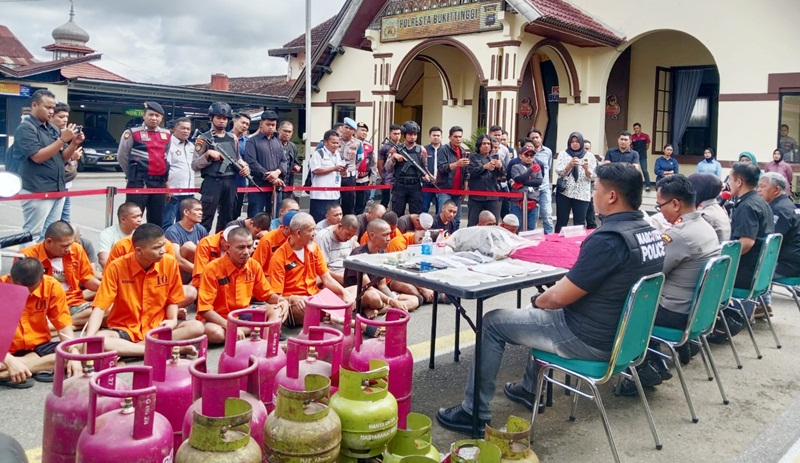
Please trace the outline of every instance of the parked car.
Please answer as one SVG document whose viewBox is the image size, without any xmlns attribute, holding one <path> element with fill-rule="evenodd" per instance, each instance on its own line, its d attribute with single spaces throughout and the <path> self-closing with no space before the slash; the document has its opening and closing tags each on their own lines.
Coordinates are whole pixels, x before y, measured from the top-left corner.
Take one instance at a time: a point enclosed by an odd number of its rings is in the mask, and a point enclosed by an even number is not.
<svg viewBox="0 0 800 463">
<path fill-rule="evenodd" d="M 118 172 L 122 171 L 117 158 L 118 143 L 116 139 L 103 129 L 92 127 L 83 127 L 83 131 L 86 138 L 83 144 L 83 155 L 78 163 L 78 171 L 83 173 L 87 168 L 106 167 L 114 167 Z"/>
</svg>

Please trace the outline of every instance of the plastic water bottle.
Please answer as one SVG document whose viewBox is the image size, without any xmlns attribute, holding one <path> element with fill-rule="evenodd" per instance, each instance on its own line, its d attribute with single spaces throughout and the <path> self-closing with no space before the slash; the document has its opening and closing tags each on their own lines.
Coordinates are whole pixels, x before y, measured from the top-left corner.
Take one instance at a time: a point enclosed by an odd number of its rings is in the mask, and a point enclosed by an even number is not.
<svg viewBox="0 0 800 463">
<path fill-rule="evenodd" d="M 441 255 L 445 253 L 446 244 L 446 240 L 444 234 L 444 230 L 439 230 L 437 238 L 435 242 L 435 246 L 434 255 Z"/>
<path fill-rule="evenodd" d="M 432 255 L 433 251 L 433 242 L 430 231 L 426 230 L 425 234 L 421 242 L 421 255 Z"/>
</svg>

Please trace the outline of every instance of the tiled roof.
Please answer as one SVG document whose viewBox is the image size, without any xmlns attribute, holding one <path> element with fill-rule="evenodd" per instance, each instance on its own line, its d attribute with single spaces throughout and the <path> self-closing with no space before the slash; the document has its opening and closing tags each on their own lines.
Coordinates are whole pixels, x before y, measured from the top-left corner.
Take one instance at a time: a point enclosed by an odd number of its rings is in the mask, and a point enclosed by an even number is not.
<svg viewBox="0 0 800 463">
<path fill-rule="evenodd" d="M 279 75 L 275 76 L 234 77 L 229 77 L 229 91 L 233 93 L 265 95 L 280 98 L 287 98 L 294 83 L 294 81 L 287 80 L 286 75 Z M 202 89 L 210 89 L 211 83 L 204 83 L 206 84 L 188 85 L 187 87 Z"/>
<path fill-rule="evenodd" d="M 0 25 L 0 65 L 12 66 L 27 65 L 37 62 L 29 51 L 6 26 Z"/>
<path fill-rule="evenodd" d="M 62 68 L 100 59 L 101 54 L 93 54 L 85 56 L 66 58 L 53 61 L 41 62 L 37 62 L 33 64 L 13 67 L 0 64 L 0 74 L 4 74 L 11 77 L 17 78 L 21 78 L 62 69 Z"/>
<path fill-rule="evenodd" d="M 131 82 L 129 79 L 104 69 L 91 63 L 81 63 L 74 65 L 68 66 L 61 69 L 62 76 L 68 79 L 79 78 L 83 78 L 118 81 L 125 82 Z"/>
<path fill-rule="evenodd" d="M 314 48 L 319 45 L 322 40 L 326 37 L 328 33 L 334 25 L 338 14 L 311 29 L 311 35 L 312 47 Z M 299 36 L 283 45 L 283 48 L 270 50 L 269 51 L 270 56 L 279 56 L 282 54 L 289 54 L 293 50 L 301 49 L 305 47 L 305 32 Z"/>
<path fill-rule="evenodd" d="M 542 17 L 534 22 L 542 22 L 596 37 L 603 40 L 618 44 L 624 40 L 588 14 L 568 2 L 564 0 L 527 0 L 538 10 L 542 13 Z"/>
</svg>

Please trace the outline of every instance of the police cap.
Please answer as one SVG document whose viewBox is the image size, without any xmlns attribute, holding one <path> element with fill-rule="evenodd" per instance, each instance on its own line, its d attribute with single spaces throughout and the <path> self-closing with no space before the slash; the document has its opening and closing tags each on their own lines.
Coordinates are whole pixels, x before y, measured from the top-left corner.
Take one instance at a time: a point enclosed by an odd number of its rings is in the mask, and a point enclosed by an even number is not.
<svg viewBox="0 0 800 463">
<path fill-rule="evenodd" d="M 147 101 L 143 103 L 146 110 L 151 110 L 156 112 L 162 116 L 166 115 L 165 114 L 164 110 L 160 104 L 154 101 Z"/>
</svg>

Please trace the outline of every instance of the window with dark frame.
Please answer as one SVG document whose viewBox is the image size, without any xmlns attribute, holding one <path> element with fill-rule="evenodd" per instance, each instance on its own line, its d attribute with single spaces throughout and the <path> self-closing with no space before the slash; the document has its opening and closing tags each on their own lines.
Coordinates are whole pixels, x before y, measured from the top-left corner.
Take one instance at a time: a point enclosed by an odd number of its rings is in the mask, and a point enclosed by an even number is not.
<svg viewBox="0 0 800 463">
<path fill-rule="evenodd" d="M 653 128 L 652 146 L 651 150 L 653 154 L 663 154 L 663 148 L 666 144 L 671 143 L 671 69 L 657 66 L 656 71 L 656 77 Z"/>
<path fill-rule="evenodd" d="M 782 151 L 785 162 L 796 163 L 800 162 L 800 153 L 798 153 L 798 144 L 797 140 L 800 139 L 800 93 L 782 93 L 780 99 L 780 114 L 776 148 Z"/>
<path fill-rule="evenodd" d="M 348 117 L 355 120 L 356 116 L 356 108 L 355 103 L 351 103 L 334 103 L 332 112 L 333 118 L 331 125 L 341 122 L 343 122 L 345 117 Z"/>
</svg>

